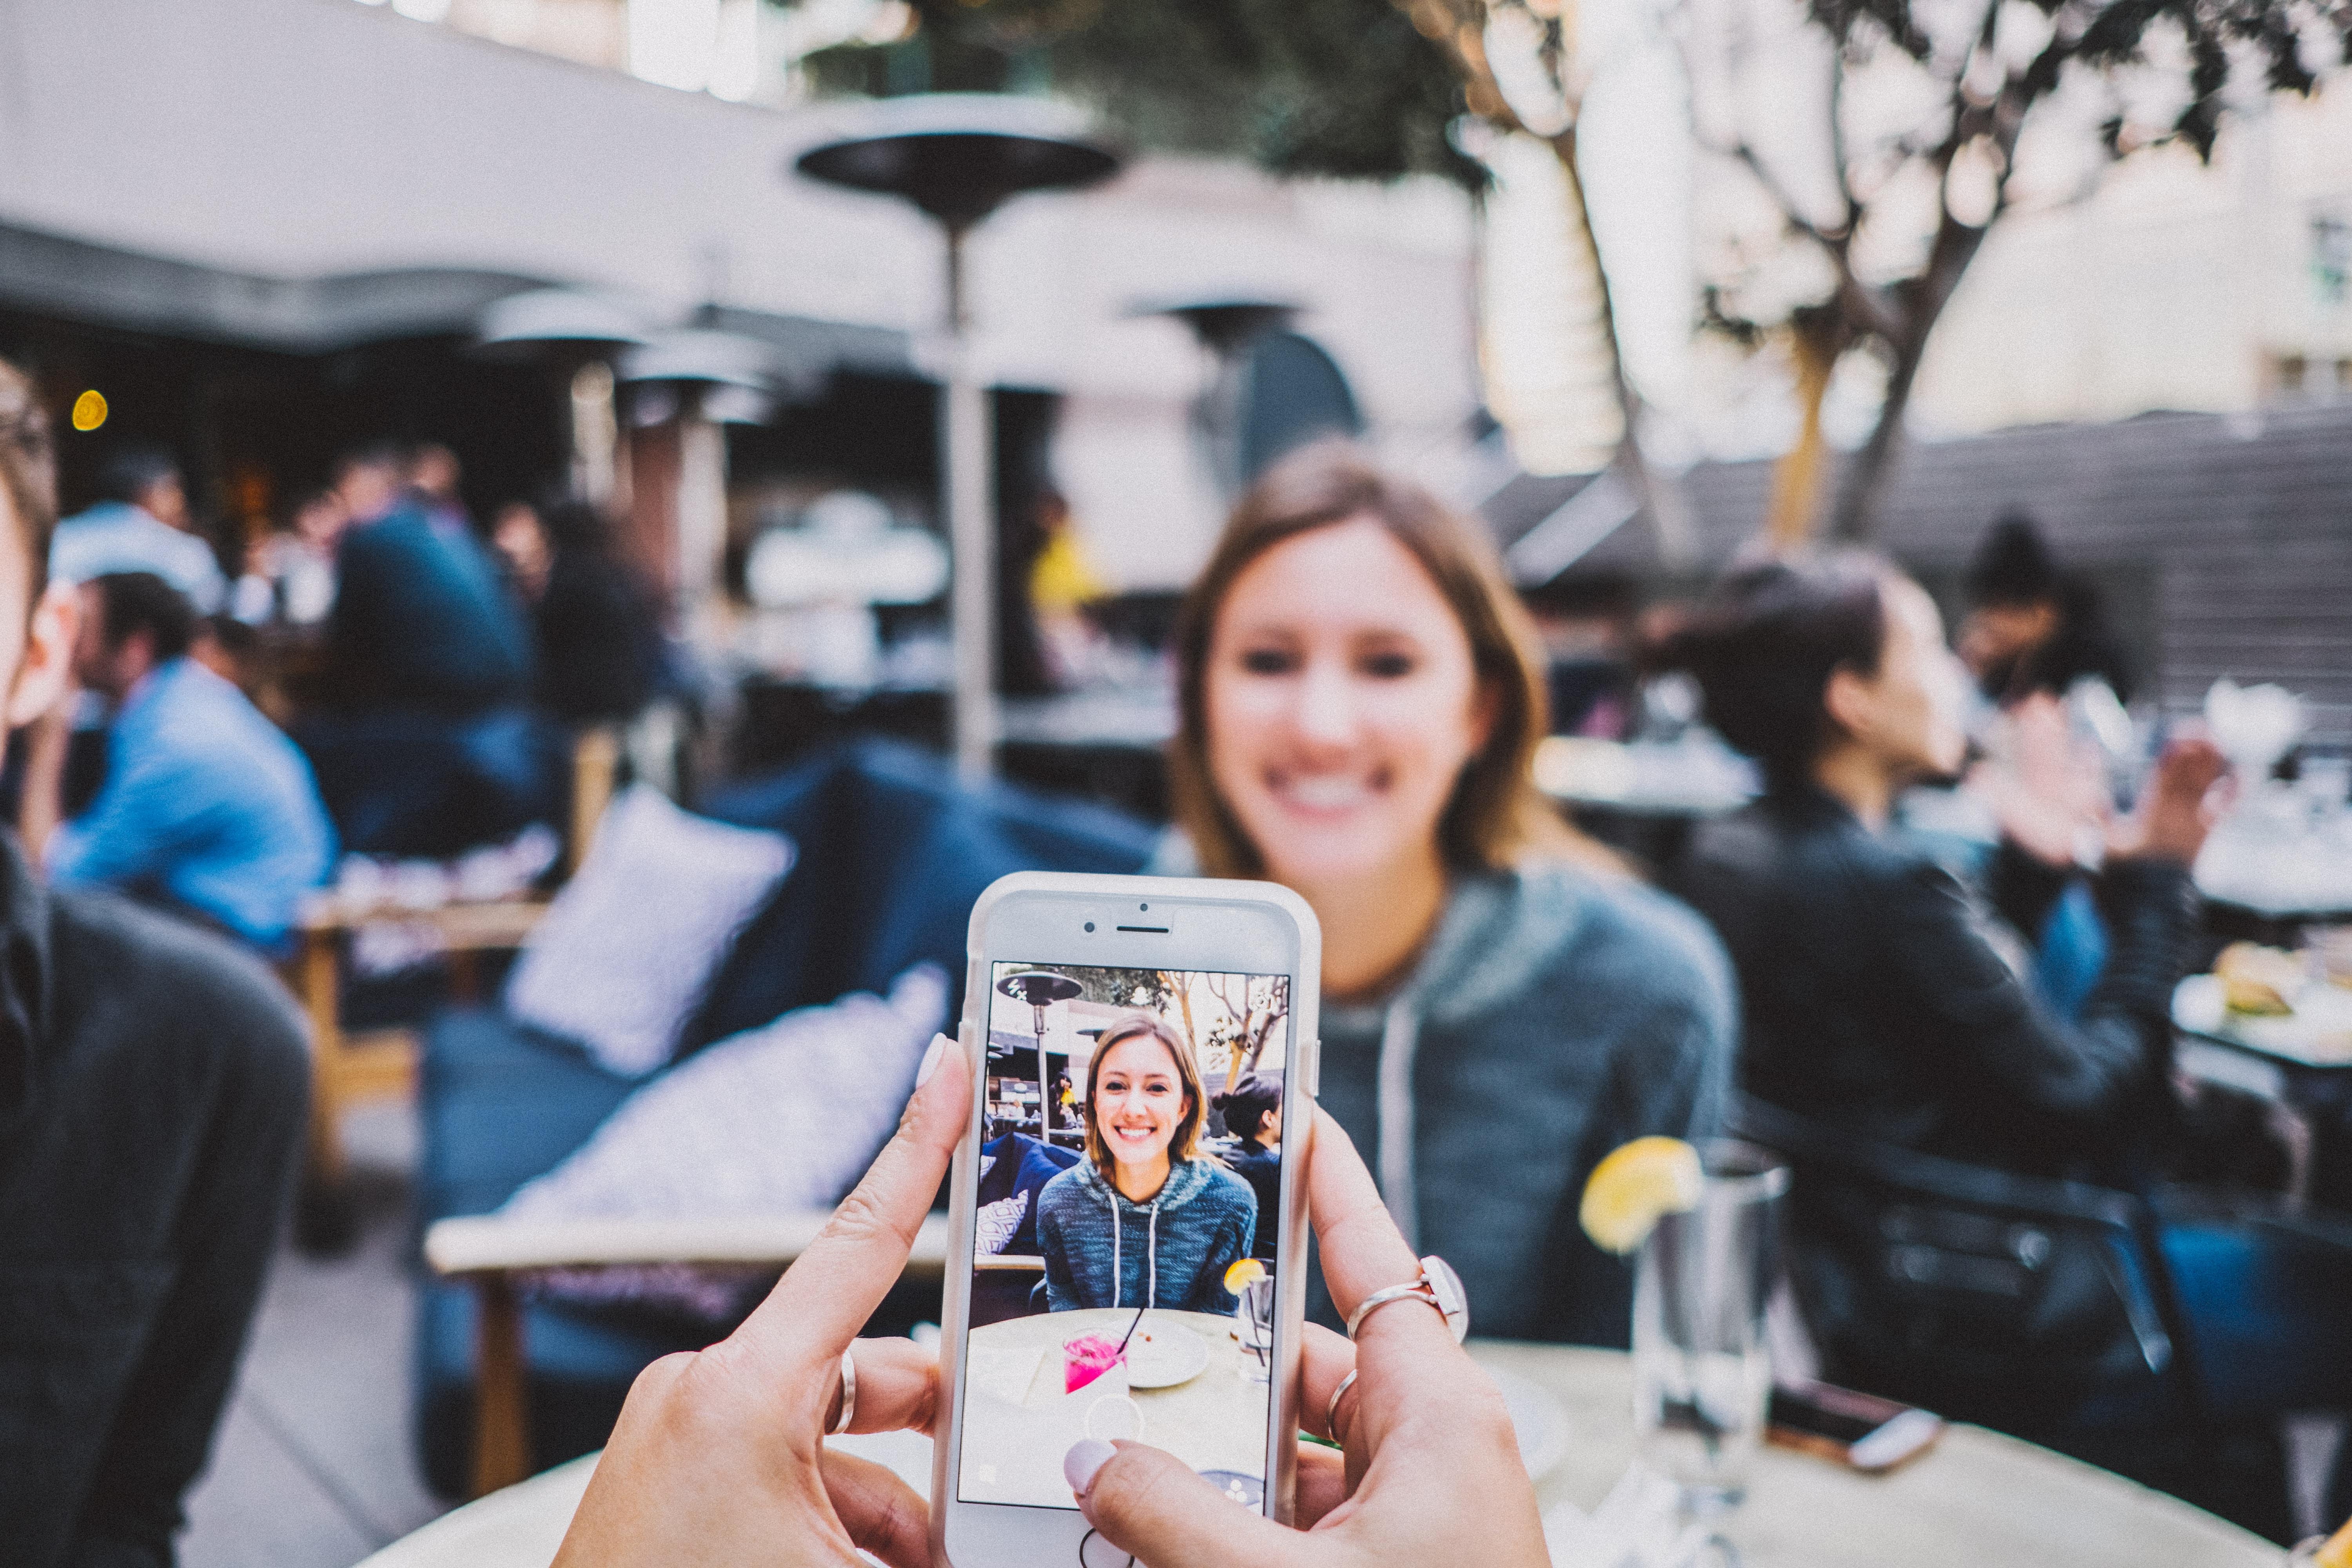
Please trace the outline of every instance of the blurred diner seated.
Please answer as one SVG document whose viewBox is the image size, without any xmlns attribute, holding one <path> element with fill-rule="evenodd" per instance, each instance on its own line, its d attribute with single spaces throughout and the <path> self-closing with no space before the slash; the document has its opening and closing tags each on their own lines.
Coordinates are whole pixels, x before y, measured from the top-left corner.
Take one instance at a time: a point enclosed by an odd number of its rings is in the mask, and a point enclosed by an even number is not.
<svg viewBox="0 0 2352 1568">
<path fill-rule="evenodd" d="M 285 1213 L 303 1135 L 309 1058 L 288 996 L 253 960 L 215 936 L 101 893 L 42 887 L 13 837 L 0 845 L 0 1556 L 15 1568 L 170 1564 L 184 1494 L 205 1465 Z M 42 591 L 55 501 L 47 421 L 27 380 L 0 363 L 0 689 L 11 727 L 52 710 L 68 686 L 81 599 L 66 586 Z"/>
<path fill-rule="evenodd" d="M 1630 1274 L 1587 1238 L 1573 1217 L 1586 1178 L 1606 1152 L 1643 1134 L 1704 1137 L 1718 1126 L 1736 1031 L 1731 977 L 1720 945 L 1689 910 L 1634 881 L 1567 825 L 1532 783 L 1531 754 L 1548 727 L 1541 647 L 1484 531 L 1347 442 L 1315 444 L 1280 461 L 1243 497 L 1183 606 L 1176 644 L 1181 725 L 1169 759 L 1180 831 L 1161 855 L 1162 869 L 1274 879 L 1297 890 L 1318 912 L 1323 939 L 1320 1100 L 1370 1159 L 1389 1208 L 1416 1251 L 1442 1253 L 1463 1276 L 1483 1335 L 1623 1345 L 1629 1333 Z M 1309 1310 L 1332 1321 L 1318 1278 Z"/>
<path fill-rule="evenodd" d="M 534 673 L 530 635 L 487 547 L 478 541 L 446 496 L 407 488 L 408 458 L 400 447 L 379 443 L 348 452 L 337 464 L 332 486 L 349 519 L 337 547 L 335 601 L 328 621 L 328 669 L 324 710 L 308 715 L 297 729 L 347 849 L 363 854 L 443 857 L 501 838 L 554 812 L 549 745 L 526 707 Z"/>
<path fill-rule="evenodd" d="M 227 586 L 212 545 L 195 533 L 180 466 L 169 451 L 152 445 L 131 445 L 114 451 L 101 466 L 99 487 L 102 499 L 95 505 L 58 523 L 49 549 L 48 574 L 53 581 L 79 584 L 110 574 L 149 573 L 160 577 L 187 596 L 201 614 L 213 615 L 224 606 Z"/>
<path fill-rule="evenodd" d="M 334 837 L 305 758 L 238 689 L 194 657 L 200 624 L 189 601 L 159 576 L 112 573 L 79 585 L 80 631 L 72 654 L 73 679 L 109 706 L 112 717 L 104 784 L 88 810 L 73 821 L 58 823 L 67 734 L 61 712 L 34 725 L 19 816 L 26 848 L 56 884 L 108 886 L 233 934 L 268 952 L 284 944 L 304 893 L 325 880 L 334 861 Z"/>
<path fill-rule="evenodd" d="M 541 507 L 518 500 L 499 510 L 491 538 L 516 594 L 529 610 L 536 656 L 535 702 L 544 713 L 569 725 L 632 720 L 660 694 L 667 657 L 656 595 L 613 546 L 610 522 L 589 503 L 565 500 Z"/>
<path fill-rule="evenodd" d="M 2086 1181 L 2153 1199 L 2162 1254 L 2187 1324 L 2206 1411 L 2225 1417 L 2352 1405 L 2352 1258 L 2341 1223 L 2303 1222 L 2258 1198 L 2162 1187 L 2176 1117 L 2169 1084 L 2171 993 L 2185 971 L 2200 913 L 2189 870 L 2210 829 L 2226 763 L 2209 740 L 2180 735 L 2165 749 L 2133 815 L 2107 823 L 2095 893 L 2111 941 L 2105 967 L 2073 1017 L 2053 1009 L 2031 981 L 2028 941 L 2074 868 L 2072 848 L 2039 853 L 2012 835 L 1998 849 L 1986 900 L 1889 828 L 1890 803 L 1909 782 L 1952 773 L 1962 761 L 1967 671 L 1946 646 L 1937 610 L 1923 589 L 1879 558 L 1846 554 L 1742 566 L 1727 578 L 1684 635 L 1679 653 L 1703 686 L 1709 721 L 1761 765 L 1767 791 L 1745 810 L 1701 826 L 1676 886 L 1716 926 L 1738 969 L 1746 1030 L 1740 1078 L 1749 1094 L 1844 1138 L 2021 1174 Z"/>
</svg>

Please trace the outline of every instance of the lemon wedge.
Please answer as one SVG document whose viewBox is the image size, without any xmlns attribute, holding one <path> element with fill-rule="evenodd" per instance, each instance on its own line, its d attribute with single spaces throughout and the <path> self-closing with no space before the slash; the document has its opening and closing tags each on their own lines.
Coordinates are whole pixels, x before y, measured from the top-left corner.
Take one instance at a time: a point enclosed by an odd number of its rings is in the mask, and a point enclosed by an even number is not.
<svg viewBox="0 0 2352 1568">
<path fill-rule="evenodd" d="M 1692 1210 L 1700 1201 L 1704 1177 L 1698 1152 L 1686 1141 L 1664 1136 L 1647 1136 L 1631 1142 L 1612 1152 L 1596 1166 L 1583 1191 L 1579 1217 L 1585 1232 L 1604 1250 L 1625 1255 L 1639 1247 L 1662 1215 Z"/>
<path fill-rule="evenodd" d="M 1223 1287 L 1227 1293 L 1238 1296 L 1246 1285 L 1266 1279 L 1267 1271 L 1263 1262 L 1255 1258 L 1243 1258 L 1228 1267 L 1223 1276 Z"/>
</svg>

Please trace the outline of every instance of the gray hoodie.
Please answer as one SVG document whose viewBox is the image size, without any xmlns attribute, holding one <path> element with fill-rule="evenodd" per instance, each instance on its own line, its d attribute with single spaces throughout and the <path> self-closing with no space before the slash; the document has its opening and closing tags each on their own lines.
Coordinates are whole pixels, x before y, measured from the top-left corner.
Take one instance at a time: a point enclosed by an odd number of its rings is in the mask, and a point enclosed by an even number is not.
<svg viewBox="0 0 2352 1568">
<path fill-rule="evenodd" d="M 1321 1101 L 1356 1142 L 1416 1251 L 1445 1257 L 1466 1284 L 1472 1331 L 1486 1336 L 1622 1345 L 1628 1338 L 1631 1270 L 1585 1238 L 1577 1218 L 1582 1186 L 1599 1159 L 1625 1142 L 1650 1133 L 1697 1138 L 1717 1131 L 1731 1075 L 1737 1035 L 1736 994 L 1727 960 L 1712 931 L 1686 907 L 1644 886 L 1551 862 L 1460 877 L 1425 952 L 1400 990 L 1367 1004 L 1323 1005 Z M 1337 1323 L 1318 1272 L 1311 1284 L 1310 1313 Z"/>
<path fill-rule="evenodd" d="M 1226 1268 L 1250 1252 L 1257 1218 L 1255 1194 L 1245 1181 L 1212 1161 L 1174 1162 L 1160 1193 L 1147 1205 L 1133 1204 L 1105 1180 L 1088 1159 L 1048 1181 L 1038 1199 L 1037 1227 L 1049 1306 L 1052 1310 L 1142 1305 L 1206 1312 L 1232 1312 L 1236 1303 L 1222 1284 Z"/>
</svg>

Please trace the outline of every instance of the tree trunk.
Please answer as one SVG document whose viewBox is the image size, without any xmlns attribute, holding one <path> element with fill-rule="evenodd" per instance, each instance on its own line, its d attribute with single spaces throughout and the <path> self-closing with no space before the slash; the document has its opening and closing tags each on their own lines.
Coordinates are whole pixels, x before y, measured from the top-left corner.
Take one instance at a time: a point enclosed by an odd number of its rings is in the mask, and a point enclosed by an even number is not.
<svg viewBox="0 0 2352 1568">
<path fill-rule="evenodd" d="M 1842 477 L 1828 533 L 1839 543 L 1865 544 L 1874 537 L 1905 437 L 1903 427 L 1913 384 L 1924 353 L 1927 330 L 1916 329 L 1896 351 L 1879 418 L 1864 446 L 1851 458 Z"/>
<path fill-rule="evenodd" d="M 1577 159 L 1577 131 L 1574 125 L 1546 140 L 1559 163 L 1577 219 L 1579 233 L 1595 282 L 1600 330 L 1606 350 L 1611 387 L 1621 416 L 1621 434 L 1612 462 L 1657 533 L 1661 554 L 1668 565 L 1685 565 L 1696 554 L 1685 507 L 1680 506 L 1680 497 L 1664 491 L 1648 463 L 1639 439 L 1641 401 L 1625 373 L 1614 317 L 1613 291 L 1601 258 Z"/>
<path fill-rule="evenodd" d="M 1836 317 L 1824 310 L 1818 319 L 1808 319 L 1801 311 L 1791 326 L 1791 351 L 1797 372 L 1797 395 L 1801 415 L 1798 441 L 1776 466 L 1765 527 L 1766 541 L 1775 555 L 1789 555 L 1801 549 L 1811 537 L 1820 508 L 1820 494 L 1826 464 L 1826 447 L 1821 423 L 1822 406 L 1843 344 Z"/>
</svg>

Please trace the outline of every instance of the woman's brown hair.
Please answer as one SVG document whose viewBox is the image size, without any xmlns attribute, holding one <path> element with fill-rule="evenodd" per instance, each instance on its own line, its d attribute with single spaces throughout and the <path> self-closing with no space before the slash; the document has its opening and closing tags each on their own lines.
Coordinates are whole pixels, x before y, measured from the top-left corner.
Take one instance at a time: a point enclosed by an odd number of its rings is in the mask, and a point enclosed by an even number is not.
<svg viewBox="0 0 2352 1568">
<path fill-rule="evenodd" d="M 1536 632 L 1486 534 L 1421 486 L 1384 471 L 1353 443 L 1333 439 L 1316 443 L 1277 463 L 1244 495 L 1180 612 L 1176 636 L 1181 724 L 1169 753 L 1175 817 L 1191 838 L 1203 875 L 1262 877 L 1265 859 L 1215 788 L 1209 763 L 1205 697 L 1210 647 L 1222 604 L 1239 574 L 1264 552 L 1298 534 L 1361 518 L 1372 520 L 1413 554 L 1445 599 L 1467 637 L 1480 689 L 1492 707 L 1492 728 L 1485 746 L 1466 763 L 1438 824 L 1441 854 L 1450 867 L 1502 869 L 1535 851 L 1593 858 L 1532 782 L 1532 754 L 1549 727 L 1544 663 Z"/>
<path fill-rule="evenodd" d="M 13 515 L 19 542 L 27 552 L 27 608 L 38 604 L 46 583 L 48 547 L 56 519 L 54 463 L 49 422 L 31 382 L 11 363 L 0 359 L 0 489 Z"/>
<path fill-rule="evenodd" d="M 1160 1042 L 1171 1054 L 1186 1101 L 1186 1109 L 1171 1138 L 1169 1148 L 1171 1163 L 1189 1163 L 1201 1157 L 1199 1143 L 1206 1115 L 1203 1088 L 1191 1047 L 1170 1024 L 1154 1015 L 1135 1012 L 1109 1025 L 1097 1038 L 1087 1069 L 1084 1126 L 1086 1152 L 1107 1183 L 1114 1180 L 1115 1163 L 1102 1138 L 1096 1119 L 1096 1089 L 1102 1064 L 1113 1047 L 1132 1038 L 1149 1037 Z"/>
</svg>

